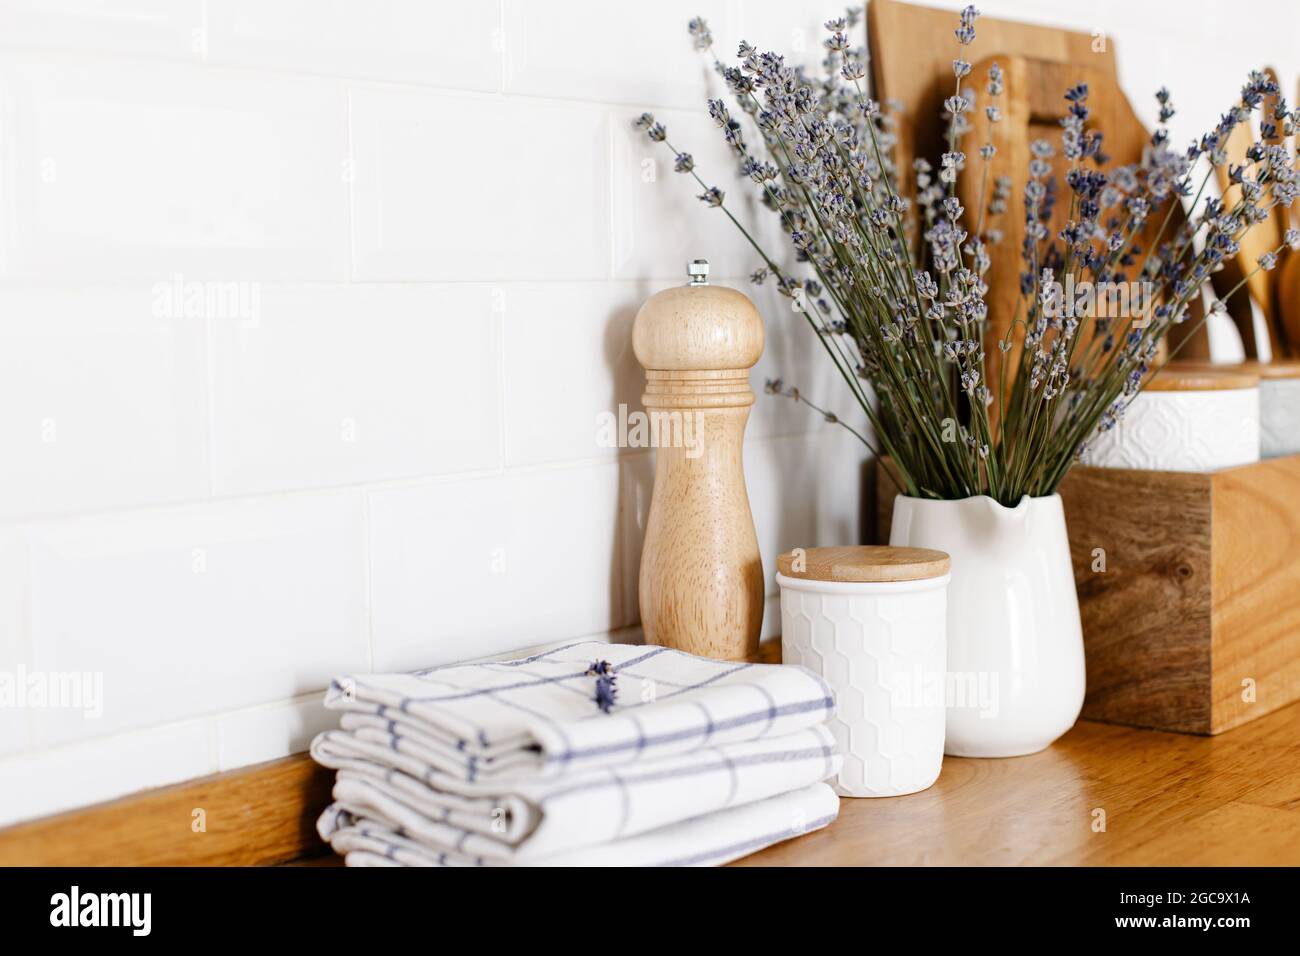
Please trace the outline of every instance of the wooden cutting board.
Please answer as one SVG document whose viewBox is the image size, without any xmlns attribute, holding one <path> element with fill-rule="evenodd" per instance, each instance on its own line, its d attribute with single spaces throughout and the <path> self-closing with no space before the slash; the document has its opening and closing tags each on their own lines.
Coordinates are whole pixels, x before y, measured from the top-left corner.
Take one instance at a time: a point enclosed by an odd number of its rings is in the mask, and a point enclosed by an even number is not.
<svg viewBox="0 0 1300 956">
<path fill-rule="evenodd" d="M 1018 289 L 1028 143 L 1045 137 L 1058 147 L 1065 89 L 1079 81 L 1088 81 L 1092 126 L 1105 132 L 1104 147 L 1112 166 L 1137 162 L 1150 136 L 1119 86 L 1114 38 L 1052 27 L 980 17 L 974 43 L 962 51 L 963 58 L 978 65 L 966 82 L 977 90 L 977 108 L 972 117 L 973 129 L 962 143 L 968 157 L 964 188 L 973 190 L 975 198 L 963 197 L 969 216 L 978 216 L 978 151 L 984 119 L 986 61 L 997 59 L 1007 71 L 1012 57 L 1024 65 L 1008 76 L 1002 104 L 1008 118 L 998 125 L 1000 135 L 1013 138 L 1019 149 L 999 149 L 997 172 L 1013 177 L 1010 207 L 1000 224 L 1006 237 L 989 251 L 994 262 L 989 274 L 989 341 L 1002 337 L 1013 321 Z M 936 159 L 944 148 L 943 100 L 955 90 L 952 63 L 958 50 L 954 35 L 956 12 L 884 0 L 872 0 L 867 16 L 874 93 L 879 100 L 896 100 L 902 109 L 896 154 L 903 194 L 914 194 L 911 165 L 916 156 Z M 1208 336 L 1202 322 L 1203 312 L 1199 298 L 1189 307 L 1189 320 L 1171 335 L 1169 344 L 1185 357 L 1209 358 Z M 997 347 L 987 347 L 990 380 L 997 378 Z M 1164 216 L 1153 216 L 1143 236 L 1147 246 Z M 1058 202 L 1055 230 L 1063 223 L 1069 204 Z M 1177 213 L 1165 236 L 1171 235 L 1181 219 Z"/>
</svg>

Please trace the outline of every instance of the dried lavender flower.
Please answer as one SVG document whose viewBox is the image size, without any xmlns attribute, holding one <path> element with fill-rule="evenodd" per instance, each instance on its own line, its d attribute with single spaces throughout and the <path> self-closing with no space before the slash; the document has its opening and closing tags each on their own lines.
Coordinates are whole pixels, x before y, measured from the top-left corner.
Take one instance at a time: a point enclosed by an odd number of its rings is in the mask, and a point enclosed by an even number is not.
<svg viewBox="0 0 1300 956">
<path fill-rule="evenodd" d="M 695 17 L 688 22 L 688 30 L 694 41 L 694 45 L 697 50 L 706 50 L 712 46 L 712 35 L 704 18 Z"/>
<path fill-rule="evenodd" d="M 975 38 L 975 22 L 979 15 L 979 11 L 972 4 L 961 10 L 958 27 L 955 34 L 960 44 L 964 46 L 973 42 Z"/>
<path fill-rule="evenodd" d="M 984 183 L 977 209 L 963 210 L 955 188 L 967 162 L 960 138 L 969 130 L 975 91 L 962 86 L 971 69 L 962 48 L 974 41 L 977 10 L 969 6 L 958 16 L 955 87 L 945 99 L 947 140 L 937 171 L 922 159 L 914 163 L 915 204 L 898 195 L 896 106 L 884 111 L 864 91 L 866 51 L 852 46 L 848 31 L 859 19 L 855 9 L 827 22 L 823 78 L 814 79 L 780 55 L 740 43 L 738 66 L 718 63 L 707 28 L 692 21 L 691 40 L 711 57 L 735 104 L 711 101 L 708 108 L 744 178 L 788 238 L 793 268 L 767 252 L 726 205 L 722 189 L 703 180 L 695 161 L 668 143 L 666 130 L 647 113 L 637 127 L 672 151 L 675 165 L 701 183 L 701 200 L 724 211 L 764 261 L 752 280 L 772 278 L 818 336 L 868 418 L 882 447 L 900 465 L 902 490 L 915 496 L 955 498 L 984 493 L 1012 506 L 1024 495 L 1050 494 L 1096 431 L 1113 427 L 1152 369 L 1163 334 L 1188 318 L 1188 305 L 1211 273 L 1239 250 L 1243 232 L 1300 197 L 1294 154 L 1276 144 L 1252 143 L 1244 165 L 1230 168 L 1238 197 L 1227 203 L 1212 196 L 1186 220 L 1169 225 L 1172 203 L 1196 194 L 1191 173 L 1201 156 L 1222 167 L 1231 131 L 1260 109 L 1263 139 L 1294 134 L 1296 118 L 1266 74 L 1253 72 L 1216 127 L 1178 152 L 1168 145 L 1173 99 L 1163 87 L 1157 94 L 1160 121 L 1139 161 L 1108 169 L 1101 132 L 1091 127 L 1086 83 L 1069 88 L 1059 146 L 1043 140 L 1032 143 L 1024 201 L 1020 312 L 986 358 L 988 246 L 1003 236 L 1000 219 L 1010 213 L 1012 180 L 990 174 L 993 142 L 978 146 Z M 1148 306 L 1131 316 L 1067 313 L 1052 285 L 1070 279 L 1103 283 L 1138 278 L 1155 287 Z M 985 89 L 994 99 L 1005 90 L 1004 71 L 993 63 Z M 938 423 L 960 415 L 960 441 L 943 440 Z M 799 391 L 773 379 L 767 390 L 808 403 Z M 1149 249 L 1141 230 L 1151 221 L 1162 224 Z M 1002 118 L 997 102 L 982 104 L 990 124 Z M 1277 251 L 1260 256 L 1260 268 L 1275 268 Z M 1055 212 L 1061 198 L 1070 204 L 1063 226 Z M 1285 243 L 1300 246 L 1300 230 L 1288 230 Z M 818 409 L 824 419 L 843 425 L 843 417 Z M 1053 174 L 1058 153 L 1064 160 L 1061 179 Z"/>
<path fill-rule="evenodd" d="M 723 206 L 724 200 L 724 193 L 716 187 L 709 187 L 704 193 L 697 197 L 707 205 L 714 208 Z"/>
<path fill-rule="evenodd" d="M 594 701 L 602 712 L 608 714 L 616 703 L 617 688 L 615 682 L 618 676 L 610 663 L 605 660 L 597 660 L 591 664 L 585 672 L 585 676 L 592 676 L 596 678 L 595 686 Z"/>
<path fill-rule="evenodd" d="M 666 138 L 666 130 L 663 125 L 655 121 L 653 115 L 647 112 L 642 114 L 633 124 L 638 129 L 644 131 L 652 142 L 663 142 Z"/>
<path fill-rule="evenodd" d="M 1003 91 L 1004 85 L 1002 67 L 995 61 L 990 66 L 987 75 L 987 92 L 992 96 L 1000 95 Z"/>
</svg>

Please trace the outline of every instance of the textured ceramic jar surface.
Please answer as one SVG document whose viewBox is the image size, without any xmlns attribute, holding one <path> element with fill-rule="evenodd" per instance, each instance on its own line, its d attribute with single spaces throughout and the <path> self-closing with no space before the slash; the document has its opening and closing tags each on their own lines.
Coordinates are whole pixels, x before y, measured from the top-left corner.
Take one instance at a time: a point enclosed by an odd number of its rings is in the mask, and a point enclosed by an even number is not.
<svg viewBox="0 0 1300 956">
<path fill-rule="evenodd" d="M 1261 443 L 1261 457 L 1270 458 L 1300 453 L 1300 378 L 1263 380 L 1260 391 Z"/>
<path fill-rule="evenodd" d="M 1024 499 L 1013 509 L 984 496 L 948 501 L 897 497 L 894 504 L 890 544 L 940 549 L 951 556 L 951 580 L 948 587 L 946 754 L 983 758 L 1013 756 L 1040 751 L 1066 732 L 1076 721 L 1084 699 L 1085 675 L 1081 624 L 1061 498 L 1056 495 Z"/>
<path fill-rule="evenodd" d="M 843 768 L 831 784 L 840 796 L 877 797 L 902 795 L 926 789 L 938 779 L 944 751 L 945 711 L 942 687 L 946 666 L 946 591 L 949 575 L 903 582 L 844 582 L 811 580 L 777 574 L 781 595 L 783 662 L 803 666 L 822 676 L 832 688 L 837 706 L 829 725 L 843 756 Z"/>
<path fill-rule="evenodd" d="M 1186 391 L 1143 391 L 1134 398 L 1118 425 L 1093 437 L 1081 461 L 1092 466 L 1148 470 L 1205 472 L 1257 462 L 1261 452 L 1261 401 L 1259 388 Z"/>
</svg>

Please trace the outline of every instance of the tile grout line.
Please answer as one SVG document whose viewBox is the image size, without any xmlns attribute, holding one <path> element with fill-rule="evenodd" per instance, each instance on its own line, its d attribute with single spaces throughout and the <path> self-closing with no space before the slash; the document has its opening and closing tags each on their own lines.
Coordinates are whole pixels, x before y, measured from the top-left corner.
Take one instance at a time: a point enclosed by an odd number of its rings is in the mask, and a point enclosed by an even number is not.
<svg viewBox="0 0 1300 956">
<path fill-rule="evenodd" d="M 620 216 L 620 192 L 617 188 L 615 170 L 617 149 L 614 126 L 611 113 L 607 108 L 605 121 L 606 125 L 605 137 L 607 205 L 608 258 L 607 281 L 617 281 L 619 238 L 618 231 L 620 219 L 625 219 L 625 215 Z"/>
<path fill-rule="evenodd" d="M 373 573 L 371 495 L 363 490 L 361 494 L 362 506 L 362 567 L 367 649 L 367 669 L 373 673 L 375 659 L 374 642 Z"/>
<path fill-rule="evenodd" d="M 220 742 L 219 719 L 215 717 L 208 717 L 207 723 L 209 751 L 208 755 L 209 773 L 218 772 L 220 765 Z"/>
<path fill-rule="evenodd" d="M 207 464 L 207 495 L 198 502 L 207 503 L 221 500 L 217 490 L 218 475 L 216 435 L 217 431 L 216 412 L 216 352 L 215 345 L 216 331 L 213 324 L 213 317 L 205 314 L 203 336 L 205 382 L 204 391 Z M 138 510 L 127 507 L 121 510 Z M 108 509 L 110 513 L 120 509 Z"/>
<path fill-rule="evenodd" d="M 209 12 L 209 0 L 200 0 L 199 14 L 200 26 L 199 25 L 201 46 L 199 61 L 203 66 L 210 66 L 209 51 L 210 23 Z"/>
<path fill-rule="evenodd" d="M 477 481 L 516 475 L 536 475 L 569 470 L 592 469 L 621 464 L 651 454 L 647 448 L 615 454 L 560 459 L 445 473 L 376 479 L 371 481 L 255 491 L 230 494 L 212 494 L 205 497 L 125 504 L 104 508 L 42 512 L 0 518 L 0 529 L 19 527 L 29 524 L 58 522 L 212 506 L 236 506 L 295 498 L 339 496 L 354 492 L 373 493 Z M 808 430 L 746 436 L 745 445 L 764 445 L 822 434 L 823 422 L 814 418 Z M 215 456 L 210 450 L 209 458 L 215 469 Z M 215 481 L 210 473 L 209 484 Z"/>
<path fill-rule="evenodd" d="M 508 296 L 502 291 L 502 308 L 494 314 L 494 329 L 498 380 L 497 385 L 498 411 L 497 420 L 498 440 L 497 473 L 504 476 L 510 468 L 507 459 L 509 445 L 508 438 L 508 413 L 506 337 L 506 317 L 510 304 Z"/>
<path fill-rule="evenodd" d="M 207 35 L 203 32 L 204 51 L 197 55 L 192 52 L 182 55 L 107 50 L 86 50 L 49 43 L 26 43 L 0 40 L 0 56 L 76 60 L 95 65 L 128 65 L 142 67 L 192 68 L 204 72 L 258 76 L 290 81 L 341 82 L 352 88 L 488 100 L 507 100 L 524 105 L 547 106 L 604 110 L 615 108 L 638 113 L 646 110 L 706 115 L 703 98 L 688 105 L 637 99 L 596 99 L 586 95 L 536 94 L 505 89 L 508 72 L 508 47 L 498 56 L 501 66 L 493 88 L 440 85 L 421 81 L 320 70 L 285 68 L 273 65 L 214 59 L 207 52 Z M 505 44 L 510 43 L 503 26 L 502 33 Z"/>
<path fill-rule="evenodd" d="M 228 715 L 226 711 L 220 713 L 187 716 L 179 719 L 120 730 L 96 736 L 69 738 L 26 752 L 13 753 L 0 756 L 0 767 L 9 762 L 16 763 L 26 759 L 35 759 L 89 746 L 123 741 L 132 738 L 191 727 L 205 728 L 215 720 Z"/>
<path fill-rule="evenodd" d="M 439 288 L 443 287 L 460 288 L 477 285 L 488 287 L 576 285 L 591 286 L 628 285 L 632 286 L 667 287 L 680 284 L 680 274 L 664 272 L 631 277 L 613 275 L 580 277 L 556 277 L 514 278 L 510 277 L 369 279 L 352 276 L 325 278 L 261 278 L 244 276 L 244 281 L 255 282 L 265 289 L 284 291 L 321 288 L 332 289 Z M 108 279 L 73 276 L 55 280 L 38 278 L 0 278 L 0 293 L 52 294 L 83 291 L 142 292 L 157 283 L 156 275 L 134 278 Z M 737 274 L 711 276 L 711 281 L 718 284 L 732 283 L 743 288 L 751 284 L 747 275 Z M 194 279 L 199 282 L 222 281 L 217 279 Z"/>
<path fill-rule="evenodd" d="M 25 760 L 66 757 L 78 750 L 116 744 L 134 739 L 143 740 L 154 734 L 171 732 L 189 727 L 204 729 L 208 753 L 208 771 L 199 777 L 244 767 L 252 764 L 240 764 L 227 768 L 220 766 L 220 723 L 224 719 L 241 715 L 254 715 L 287 706 L 321 703 L 322 689 L 227 710 L 123 730 L 100 736 L 63 741 L 36 751 L 22 751 L 0 755 L 0 767 L 21 765 Z M 542 649 L 576 641 L 593 641 L 607 643 L 619 643 L 618 638 L 634 638 L 640 635 L 640 626 L 619 626 L 504 651 L 487 657 L 468 659 L 507 660 Z M 118 795 L 94 799 L 92 803 L 116 799 L 153 788 L 154 784 L 138 784 L 133 780 L 128 788 Z M 0 828 L 16 825 L 48 815 L 43 813 L 21 815 L 13 819 L 0 819 Z M 308 752 L 305 748 L 292 750 L 267 759 L 274 760 Z M 175 782 L 181 783 L 198 777 L 187 777 Z M 67 809 L 74 809 L 87 804 L 78 803 Z"/>
<path fill-rule="evenodd" d="M 506 0 L 498 0 L 498 36 L 501 48 L 498 52 L 498 69 L 497 92 L 503 97 L 507 95 L 506 90 L 509 72 L 508 59 L 509 53 L 508 49 L 509 39 L 507 32 Z"/>
<path fill-rule="evenodd" d="M 357 175 L 356 160 L 354 102 L 351 89 L 344 85 L 342 90 L 344 113 L 347 183 L 345 205 L 346 251 L 347 285 L 351 286 L 356 284 L 356 179 Z"/>
<path fill-rule="evenodd" d="M 128 739 L 188 727 L 204 727 L 208 732 L 210 747 L 217 737 L 217 726 L 222 720 L 243 715 L 254 715 L 261 711 L 269 711 L 282 707 L 321 702 L 326 686 L 319 689 L 245 705 L 225 710 L 221 710 L 118 730 L 105 734 L 71 738 L 28 752 L 20 751 L 0 755 L 0 768 L 7 762 L 55 754 L 84 747 L 117 742 Z"/>
</svg>

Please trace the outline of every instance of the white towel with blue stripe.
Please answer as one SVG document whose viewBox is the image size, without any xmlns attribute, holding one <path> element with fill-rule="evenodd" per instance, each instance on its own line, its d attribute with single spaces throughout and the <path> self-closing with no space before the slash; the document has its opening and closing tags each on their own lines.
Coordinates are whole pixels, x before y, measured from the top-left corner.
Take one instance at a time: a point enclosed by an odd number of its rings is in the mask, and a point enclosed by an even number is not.
<svg viewBox="0 0 1300 956">
<path fill-rule="evenodd" d="M 712 660 L 657 646 L 614 645 L 583 641 L 519 660 L 454 665 L 411 674 L 336 677 L 326 695 L 326 707 L 344 712 L 343 730 L 386 729 L 399 740 L 409 736 L 436 770 L 470 779 L 505 780 L 559 775 L 593 767 L 626 765 L 710 746 L 782 735 L 825 722 L 834 709 L 831 692 L 823 680 L 801 667 Z M 615 706 L 605 714 L 594 703 L 596 679 L 586 672 L 597 661 L 608 661 L 616 676 Z"/>
<path fill-rule="evenodd" d="M 829 728 L 820 725 L 778 737 L 709 747 L 660 759 L 514 782 L 504 787 L 494 782 L 471 782 L 440 774 L 421 774 L 421 764 L 409 755 L 385 754 L 380 746 L 323 734 L 312 751 L 318 761 L 339 771 L 333 792 L 336 807 L 355 817 L 374 820 L 429 847 L 480 863 L 521 863 L 574 848 L 622 839 L 695 817 L 806 787 L 838 772 L 839 760 Z"/>
<path fill-rule="evenodd" d="M 839 799 L 828 784 L 818 783 L 805 788 L 684 821 L 635 836 L 523 861 L 518 865 L 547 866 L 720 866 L 779 842 L 823 828 L 837 817 Z M 370 818 L 353 816 L 335 805 L 322 817 L 322 829 L 328 829 L 332 846 L 345 857 L 348 866 L 469 866 L 484 863 L 464 854 L 434 850 Z"/>
<path fill-rule="evenodd" d="M 587 643 L 569 645 L 517 661 L 458 665 L 412 674 L 337 677 L 327 694 L 327 706 L 344 711 L 341 729 L 320 734 L 311 747 L 316 761 L 338 770 L 334 805 L 321 819 L 320 830 L 341 852 L 382 832 L 404 854 L 402 839 L 422 847 L 430 860 L 456 864 L 526 864 L 581 848 L 622 841 L 691 819 L 805 789 L 838 772 L 840 759 L 824 722 L 834 708 L 831 693 L 820 678 L 798 667 L 715 661 L 663 648 Z M 608 713 L 597 706 L 593 663 L 607 661 L 616 692 Z"/>
</svg>

